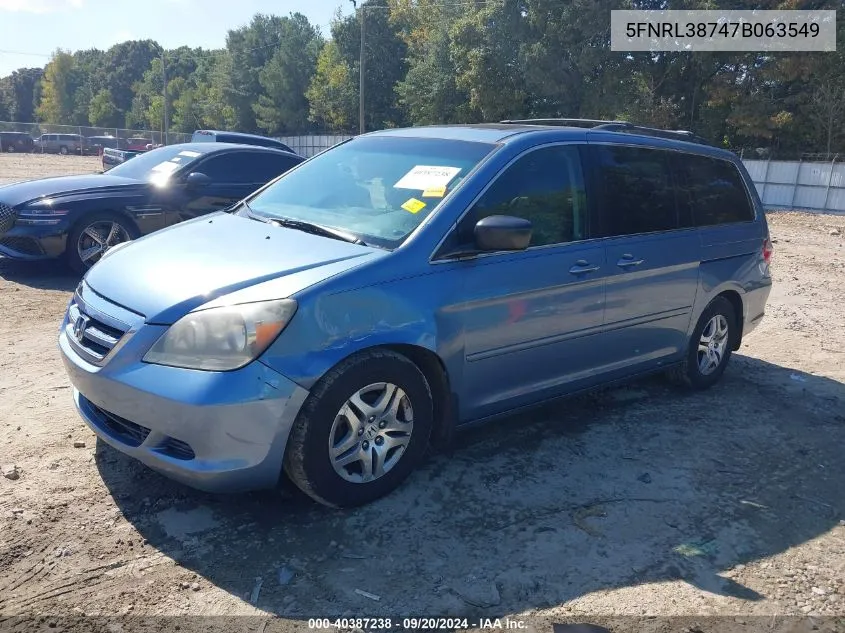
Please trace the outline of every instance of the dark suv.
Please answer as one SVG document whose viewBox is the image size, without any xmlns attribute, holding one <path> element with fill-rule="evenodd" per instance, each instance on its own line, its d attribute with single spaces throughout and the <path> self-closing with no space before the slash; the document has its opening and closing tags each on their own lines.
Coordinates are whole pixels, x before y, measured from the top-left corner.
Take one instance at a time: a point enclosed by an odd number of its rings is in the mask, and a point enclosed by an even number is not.
<svg viewBox="0 0 845 633">
<path fill-rule="evenodd" d="M 232 132 L 209 130 L 196 130 L 192 137 L 191 142 L 221 142 L 254 145 L 279 149 L 289 152 L 295 153 L 289 146 L 276 139 L 263 136 L 236 132 Z"/>
<path fill-rule="evenodd" d="M 30 135 L 22 132 L 0 131 L 0 152 L 32 152 L 34 145 L 34 141 Z"/>
</svg>

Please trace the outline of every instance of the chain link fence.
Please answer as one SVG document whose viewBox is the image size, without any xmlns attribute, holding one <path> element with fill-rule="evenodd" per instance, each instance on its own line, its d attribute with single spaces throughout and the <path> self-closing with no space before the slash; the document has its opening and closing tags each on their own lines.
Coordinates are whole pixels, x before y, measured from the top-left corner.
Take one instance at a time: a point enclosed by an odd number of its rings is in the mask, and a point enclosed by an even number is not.
<svg viewBox="0 0 845 633">
<path fill-rule="evenodd" d="M 171 132 L 166 135 L 159 131 L 135 129 L 82 126 L 54 125 L 41 123 L 0 122 L 0 151 L 34 152 L 47 153 L 63 153 L 62 146 L 70 153 L 97 154 L 105 147 L 120 149 L 144 148 L 147 144 L 152 146 L 190 142 L 192 134 Z M 276 137 L 302 156 L 310 157 L 352 137 L 350 133 L 314 133 L 305 135 Z"/>
<path fill-rule="evenodd" d="M 354 136 L 350 134 L 310 134 L 306 135 L 280 137 L 279 140 L 289 146 L 293 151 L 302 156 L 308 158 L 321 152 Z"/>
<path fill-rule="evenodd" d="M 41 123 L 0 122 L 0 151 L 13 151 L 55 153 L 74 153 L 95 154 L 105 147 L 120 149 L 142 148 L 147 145 L 159 145 L 181 143 L 190 141 L 192 134 L 170 133 L 166 135 L 159 131 L 136 129 L 57 125 Z"/>
</svg>

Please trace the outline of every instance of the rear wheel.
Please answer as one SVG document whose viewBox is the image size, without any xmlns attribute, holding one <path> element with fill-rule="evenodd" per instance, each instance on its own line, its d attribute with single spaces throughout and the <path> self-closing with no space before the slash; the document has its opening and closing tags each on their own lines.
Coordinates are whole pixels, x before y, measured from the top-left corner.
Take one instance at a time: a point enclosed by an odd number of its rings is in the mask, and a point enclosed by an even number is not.
<svg viewBox="0 0 845 633">
<path fill-rule="evenodd" d="M 334 507 L 350 507 L 365 504 L 387 494 L 396 488 L 421 461 L 427 446 L 433 423 L 433 403 L 430 388 L 422 372 L 406 357 L 388 350 L 370 350 L 347 359 L 318 382 L 296 419 L 288 443 L 284 465 L 287 475 L 302 491 L 321 503 Z"/>
<path fill-rule="evenodd" d="M 70 266 L 76 271 L 82 273 L 95 264 L 109 249 L 118 244 L 133 239 L 137 236 L 137 231 L 128 221 L 114 214 L 108 213 L 97 213 L 85 217 L 74 227 L 69 236 L 66 248 L 66 255 Z"/>
<path fill-rule="evenodd" d="M 67 147 L 65 146 L 61 146 L 59 149 L 59 153 L 63 155 L 67 155 L 69 152 Z"/>
<path fill-rule="evenodd" d="M 725 297 L 717 297 L 704 310 L 690 339 L 687 356 L 681 365 L 671 370 L 670 375 L 674 382 L 696 389 L 706 389 L 718 382 L 725 370 L 731 355 L 734 342 L 738 333 L 737 316 L 731 303 Z"/>
<path fill-rule="evenodd" d="M 9 153 L 14 153 L 16 150 L 14 145 L 10 144 L 7 148 L 7 150 L 5 150 Z"/>
</svg>

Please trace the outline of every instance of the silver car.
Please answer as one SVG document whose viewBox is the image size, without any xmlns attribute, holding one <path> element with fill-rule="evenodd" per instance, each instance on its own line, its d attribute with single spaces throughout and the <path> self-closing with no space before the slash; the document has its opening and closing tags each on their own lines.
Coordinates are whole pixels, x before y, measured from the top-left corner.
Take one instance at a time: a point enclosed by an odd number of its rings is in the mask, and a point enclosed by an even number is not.
<svg viewBox="0 0 845 633">
<path fill-rule="evenodd" d="M 81 154 L 86 144 L 83 136 L 76 134 L 43 134 L 35 140 L 35 151 L 43 153 L 56 153 L 64 155 L 69 154 Z"/>
</svg>

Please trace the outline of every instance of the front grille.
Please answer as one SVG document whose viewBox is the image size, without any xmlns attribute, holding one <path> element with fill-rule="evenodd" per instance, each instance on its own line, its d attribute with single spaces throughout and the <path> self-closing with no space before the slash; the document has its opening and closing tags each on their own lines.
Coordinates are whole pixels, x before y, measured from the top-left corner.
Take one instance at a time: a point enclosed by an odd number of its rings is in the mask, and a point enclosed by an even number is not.
<svg viewBox="0 0 845 633">
<path fill-rule="evenodd" d="M 138 447 L 145 441 L 151 430 L 109 412 L 95 405 L 86 399 L 85 401 L 88 406 L 95 415 L 95 422 L 105 433 L 125 444 L 132 447 Z"/>
<path fill-rule="evenodd" d="M 83 312 L 79 304 L 73 302 L 68 309 L 68 316 L 67 335 L 77 349 L 85 353 L 98 362 L 103 360 L 124 335 L 125 331 L 112 326 Z"/>
<path fill-rule="evenodd" d="M 0 233 L 4 233 L 10 229 L 14 225 L 16 214 L 13 208 L 8 205 L 0 202 Z"/>
<path fill-rule="evenodd" d="M 30 238 L 18 237 L 6 237 L 0 239 L 0 245 L 5 247 L 20 254 L 37 256 L 44 254 L 39 241 Z"/>
</svg>

